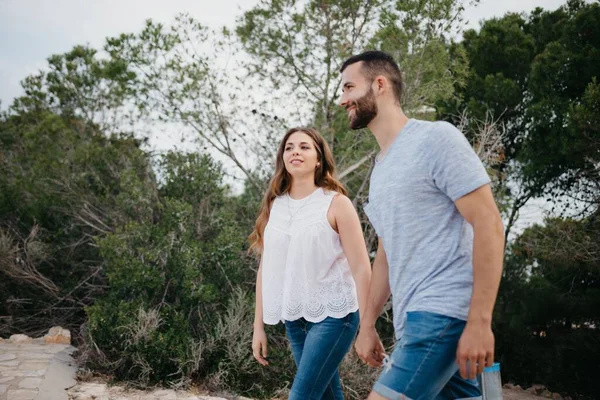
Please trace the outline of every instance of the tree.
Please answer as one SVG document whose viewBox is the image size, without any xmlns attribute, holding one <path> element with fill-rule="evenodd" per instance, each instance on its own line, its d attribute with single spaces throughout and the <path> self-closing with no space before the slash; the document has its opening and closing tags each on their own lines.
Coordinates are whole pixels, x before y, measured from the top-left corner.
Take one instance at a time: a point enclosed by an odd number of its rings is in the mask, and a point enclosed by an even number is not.
<svg viewBox="0 0 600 400">
<path fill-rule="evenodd" d="M 456 0 L 416 1 L 401 2 L 383 1 L 341 0 L 323 1 L 305 1 L 263 1 L 239 18 L 236 33 L 250 59 L 246 62 L 249 78 L 260 79 L 261 86 L 268 89 L 281 104 L 285 104 L 289 110 L 286 120 L 315 126 L 326 138 L 334 153 L 340 176 L 349 189 L 355 205 L 362 203 L 367 195 L 368 181 L 376 152 L 376 144 L 372 135 L 365 130 L 353 131 L 349 130 L 346 113 L 336 104 L 341 88 L 340 67 L 346 58 L 367 49 L 382 49 L 394 55 L 401 67 L 408 87 L 403 102 L 408 115 L 423 117 L 423 106 L 431 106 L 437 98 L 451 98 L 454 85 L 462 85 L 466 77 L 466 60 L 459 57 L 465 53 L 460 46 L 454 48 L 455 57 L 450 57 L 451 51 L 450 36 L 460 27 L 465 1 Z M 374 235 L 367 231 L 368 246 L 374 245 Z"/>
<path fill-rule="evenodd" d="M 600 388 L 593 369 L 599 355 L 596 344 L 600 338 L 597 327 L 600 322 L 600 256 L 600 228 L 598 214 L 581 220 L 553 218 L 545 221 L 544 226 L 536 225 L 526 230 L 511 246 L 505 265 L 505 272 L 494 318 L 499 360 L 503 364 L 504 380 L 524 384 L 543 382 L 552 390 L 593 398 Z"/>
<path fill-rule="evenodd" d="M 73 117 L 66 119 L 48 111 L 30 111 L 24 114 L 4 115 L 0 121 L 0 264 L 2 278 L 2 314 L 9 318 L 1 328 L 4 333 L 13 332 L 39 334 L 55 324 L 74 329 L 80 325 L 84 316 L 83 311 L 104 288 L 103 262 L 94 239 L 113 232 L 116 227 L 131 221 L 152 220 L 156 210 L 156 181 L 147 155 L 139 149 L 140 142 L 126 134 L 107 136 L 92 123 Z"/>
<path fill-rule="evenodd" d="M 22 83 L 25 95 L 16 99 L 10 108 L 13 113 L 23 114 L 29 112 L 33 113 L 48 110 L 67 118 L 73 117 L 96 123 L 101 130 L 112 133 L 124 130 L 124 124 L 128 123 L 127 114 L 125 103 L 133 95 L 131 84 L 136 77 L 128 69 L 126 64 L 119 60 L 103 59 L 99 57 L 98 51 L 89 47 L 78 45 L 65 54 L 53 55 L 48 58 L 48 72 L 43 72 L 27 77 Z"/>
<path fill-rule="evenodd" d="M 538 9 L 528 16 L 511 14 L 484 22 L 479 32 L 473 30 L 465 32 L 463 44 L 468 56 L 471 70 L 467 83 L 463 88 L 456 86 L 458 98 L 437 103 L 440 116 L 454 122 L 466 110 L 476 118 L 480 119 L 491 113 L 493 119 L 505 127 L 504 146 L 505 163 L 498 166 L 498 172 L 507 183 L 511 204 L 506 210 L 508 235 L 520 209 L 532 198 L 545 195 L 553 202 L 562 201 L 561 197 L 572 195 L 574 188 L 584 182 L 582 171 L 592 172 L 597 146 L 597 132 L 588 128 L 582 129 L 593 121 L 596 71 L 593 66 L 598 65 L 598 18 L 600 6 L 572 0 L 554 12 Z M 583 123 L 579 116 L 579 127 L 573 120 L 575 115 L 586 115 L 587 121 Z"/>
</svg>

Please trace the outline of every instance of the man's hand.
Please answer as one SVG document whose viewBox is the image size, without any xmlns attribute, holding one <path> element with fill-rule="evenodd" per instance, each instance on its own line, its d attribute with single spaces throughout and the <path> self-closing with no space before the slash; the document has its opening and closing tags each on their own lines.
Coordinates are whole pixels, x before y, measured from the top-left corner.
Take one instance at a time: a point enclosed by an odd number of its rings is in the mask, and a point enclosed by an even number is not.
<svg viewBox="0 0 600 400">
<path fill-rule="evenodd" d="M 476 322 L 468 321 L 459 341 L 457 352 L 457 358 L 456 362 L 459 364 L 460 374 L 463 379 L 475 379 L 476 375 L 483 372 L 484 367 L 493 365 L 494 359 L 494 335 L 492 331 L 490 322 Z"/>
<path fill-rule="evenodd" d="M 355 348 L 358 355 L 364 363 L 372 367 L 377 367 L 381 366 L 385 355 L 385 349 L 375 328 L 367 328 L 361 327 L 355 343 Z"/>
</svg>

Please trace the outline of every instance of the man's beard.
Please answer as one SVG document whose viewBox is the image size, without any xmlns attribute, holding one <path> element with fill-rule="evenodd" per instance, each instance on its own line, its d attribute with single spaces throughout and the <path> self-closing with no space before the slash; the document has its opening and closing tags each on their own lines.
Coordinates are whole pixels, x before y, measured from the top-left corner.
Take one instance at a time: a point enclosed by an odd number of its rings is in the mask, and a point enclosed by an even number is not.
<svg viewBox="0 0 600 400">
<path fill-rule="evenodd" d="M 360 98 L 353 102 L 349 107 L 355 107 L 354 112 L 354 117 L 350 117 L 350 128 L 354 130 L 365 128 L 377 115 L 378 111 L 373 90 L 371 87 L 368 92 Z"/>
</svg>

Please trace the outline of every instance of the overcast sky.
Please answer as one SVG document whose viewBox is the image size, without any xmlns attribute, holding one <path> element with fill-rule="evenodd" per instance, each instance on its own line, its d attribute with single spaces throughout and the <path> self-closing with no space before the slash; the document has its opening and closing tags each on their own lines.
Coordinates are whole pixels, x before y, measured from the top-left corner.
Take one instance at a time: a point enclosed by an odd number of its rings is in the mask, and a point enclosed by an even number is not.
<svg viewBox="0 0 600 400">
<path fill-rule="evenodd" d="M 126 32 L 139 32 L 148 18 L 167 23 L 172 22 L 174 16 L 182 12 L 187 12 L 204 24 L 214 28 L 233 25 L 237 16 L 260 2 L 257 0 L 32 0 L 0 0 L 0 93 L 1 109 L 6 109 L 15 97 L 22 94 L 19 81 L 45 67 L 47 59 L 50 55 L 69 51 L 74 45 L 89 44 L 94 47 L 101 48 L 106 37 Z M 465 17 L 469 28 L 478 28 L 481 20 L 502 16 L 508 12 L 529 12 L 538 7 L 553 10 L 566 3 L 566 0 L 481 0 L 480 5 L 466 10 Z M 518 220 L 521 229 L 534 221 L 539 222 L 545 205 L 542 201 L 533 201 Z M 152 140 L 152 147 L 163 151 L 177 146 L 177 140 L 171 135 L 159 135 Z"/>
<path fill-rule="evenodd" d="M 168 23 L 180 12 L 188 12 L 203 23 L 214 28 L 224 25 L 232 25 L 240 14 L 258 4 L 258 0 L 76 0 L 0 0 L 0 99 L 4 110 L 14 97 L 21 94 L 20 81 L 28 75 L 34 73 L 45 65 L 46 58 L 52 54 L 68 52 L 74 45 L 87 43 L 98 48 L 103 45 L 105 37 L 117 35 L 124 32 L 138 32 L 148 18 Z M 470 27 L 478 27 L 479 21 L 495 16 L 501 16 L 507 12 L 528 12 L 539 6 L 548 9 L 554 9 L 565 3 L 565 0 L 483 0 L 478 7 L 468 9 L 465 15 Z"/>
</svg>

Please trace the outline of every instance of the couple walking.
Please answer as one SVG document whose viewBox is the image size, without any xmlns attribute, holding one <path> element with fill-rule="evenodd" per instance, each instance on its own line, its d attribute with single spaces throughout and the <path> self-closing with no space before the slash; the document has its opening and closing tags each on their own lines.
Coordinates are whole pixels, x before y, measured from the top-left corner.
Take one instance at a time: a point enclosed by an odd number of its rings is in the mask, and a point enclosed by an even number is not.
<svg viewBox="0 0 600 400">
<path fill-rule="evenodd" d="M 355 349 L 360 358 L 371 367 L 385 365 L 368 399 L 479 399 L 481 395 L 475 376 L 494 361 L 494 338 L 491 327 L 491 318 L 501 275 L 504 243 L 502 222 L 491 192 L 487 173 L 466 139 L 453 125 L 443 122 L 429 122 L 406 118 L 401 107 L 402 75 L 393 58 L 382 52 L 370 51 L 349 58 L 341 68 L 343 91 L 339 104 L 346 109 L 351 129 L 369 128 L 381 147 L 371 177 L 368 203 L 363 207 L 378 236 L 378 249 L 371 267 L 358 215 L 343 186 L 336 178 L 333 156 L 322 136 L 313 129 L 295 128 L 288 131 L 278 147 L 275 172 L 263 200 L 255 229 L 250 238 L 252 246 L 262 255 L 256 281 L 256 306 L 252 347 L 254 356 L 261 365 L 268 366 L 267 339 L 263 325 L 284 322 L 297 368 L 289 400 L 344 399 L 337 368 L 355 339 Z M 392 353 L 387 356 L 374 324 L 391 294 L 393 303 L 394 330 L 397 342 Z"/>
</svg>

